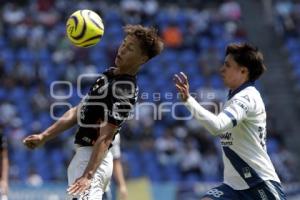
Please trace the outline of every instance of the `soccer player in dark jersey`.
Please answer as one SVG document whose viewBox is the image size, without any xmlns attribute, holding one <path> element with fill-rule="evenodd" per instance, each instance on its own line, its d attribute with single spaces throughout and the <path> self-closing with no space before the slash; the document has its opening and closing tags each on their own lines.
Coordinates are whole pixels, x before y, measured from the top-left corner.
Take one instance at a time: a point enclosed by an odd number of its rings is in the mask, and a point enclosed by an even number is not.
<svg viewBox="0 0 300 200">
<path fill-rule="evenodd" d="M 7 143 L 5 138 L 3 135 L 3 127 L 0 123 L 0 144 L 1 162 L 1 180 L 0 185 L 1 199 L 7 199 L 7 195 L 9 186 L 8 185 L 9 167 L 9 163 L 7 147 Z"/>
<path fill-rule="evenodd" d="M 68 169 L 68 180 L 69 184 L 68 193 L 75 199 L 91 199 L 96 200 L 101 199 L 112 173 L 112 157 L 108 150 L 112 142 L 114 137 L 119 131 L 122 124 L 129 116 L 131 110 L 136 102 L 138 89 L 136 82 L 136 76 L 143 64 L 161 52 L 163 48 L 163 44 L 155 29 L 141 26 L 142 25 L 127 25 L 124 29 L 126 35 L 118 50 L 115 60 L 115 67 L 103 73 L 90 88 L 88 95 L 82 101 L 79 105 L 71 109 L 64 114 L 61 119 L 57 121 L 51 126 L 40 134 L 31 135 L 25 138 L 23 142 L 29 148 L 33 149 L 45 143 L 45 142 L 77 124 L 79 127 L 75 137 L 75 143 L 79 146 L 76 150 L 76 153 L 71 162 Z"/>
</svg>

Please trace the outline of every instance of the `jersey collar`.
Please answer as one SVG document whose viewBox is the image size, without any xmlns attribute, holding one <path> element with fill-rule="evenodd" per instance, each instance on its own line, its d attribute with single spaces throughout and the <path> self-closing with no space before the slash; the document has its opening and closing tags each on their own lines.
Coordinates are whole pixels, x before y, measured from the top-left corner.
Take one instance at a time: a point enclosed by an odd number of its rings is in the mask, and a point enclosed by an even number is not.
<svg viewBox="0 0 300 200">
<path fill-rule="evenodd" d="M 114 70 L 117 68 L 115 67 L 111 67 L 107 69 L 103 74 L 107 76 L 109 78 L 113 78 L 123 80 L 121 79 L 128 80 L 136 81 L 136 75 L 123 74 L 119 74 L 115 75 L 114 72 Z"/>
<path fill-rule="evenodd" d="M 229 100 L 236 94 L 247 87 L 252 86 L 256 85 L 255 84 L 255 82 L 253 81 L 249 81 L 247 82 L 246 82 L 241 85 L 236 89 L 234 90 L 229 90 L 228 99 Z"/>
</svg>

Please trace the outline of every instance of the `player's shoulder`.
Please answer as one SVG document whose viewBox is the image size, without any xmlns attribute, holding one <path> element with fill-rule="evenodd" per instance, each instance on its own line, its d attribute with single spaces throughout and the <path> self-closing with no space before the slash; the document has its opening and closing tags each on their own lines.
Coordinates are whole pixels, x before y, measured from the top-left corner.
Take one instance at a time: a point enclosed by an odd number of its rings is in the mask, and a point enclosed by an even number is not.
<svg viewBox="0 0 300 200">
<path fill-rule="evenodd" d="M 238 104 L 242 104 L 243 106 L 248 108 L 248 110 L 256 109 L 257 105 L 263 105 L 263 101 L 259 91 L 253 86 L 249 86 L 238 93 L 232 98 L 232 101 Z"/>
<path fill-rule="evenodd" d="M 260 94 L 258 90 L 253 86 L 249 86 L 242 90 L 233 97 L 233 99 L 237 99 L 245 101 L 250 102 L 256 98 L 261 96 L 260 95 Z"/>
</svg>

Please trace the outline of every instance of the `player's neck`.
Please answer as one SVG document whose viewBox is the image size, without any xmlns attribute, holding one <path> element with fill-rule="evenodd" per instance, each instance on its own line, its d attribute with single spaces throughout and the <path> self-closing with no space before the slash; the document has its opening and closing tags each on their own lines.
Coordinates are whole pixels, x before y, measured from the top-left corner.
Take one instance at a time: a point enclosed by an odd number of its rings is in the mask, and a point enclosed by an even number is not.
<svg viewBox="0 0 300 200">
<path fill-rule="evenodd" d="M 117 75 L 126 75 L 124 74 L 128 75 L 135 76 L 139 70 L 139 66 L 135 67 L 122 67 L 121 66 L 117 67 L 114 71 L 114 74 Z"/>
<path fill-rule="evenodd" d="M 246 83 L 250 82 L 248 81 L 250 80 L 246 77 L 245 77 L 243 78 L 242 78 L 230 87 L 229 86 L 230 90 L 232 90 L 233 91 L 237 89 Z"/>
<path fill-rule="evenodd" d="M 244 85 L 250 83 L 250 81 L 248 80 L 246 80 L 238 84 L 234 87 L 230 88 L 231 91 L 234 91 L 238 89 Z"/>
</svg>

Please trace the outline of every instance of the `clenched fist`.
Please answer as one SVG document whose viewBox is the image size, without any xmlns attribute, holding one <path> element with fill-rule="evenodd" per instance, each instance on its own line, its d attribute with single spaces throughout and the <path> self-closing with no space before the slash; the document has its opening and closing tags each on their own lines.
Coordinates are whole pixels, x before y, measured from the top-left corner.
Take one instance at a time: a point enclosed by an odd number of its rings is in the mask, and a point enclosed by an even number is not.
<svg viewBox="0 0 300 200">
<path fill-rule="evenodd" d="M 43 134 L 33 134 L 35 135 L 31 135 L 27 137 L 23 140 L 24 145 L 31 149 L 37 148 L 38 147 L 44 144 L 45 142 L 45 138 Z"/>
</svg>

